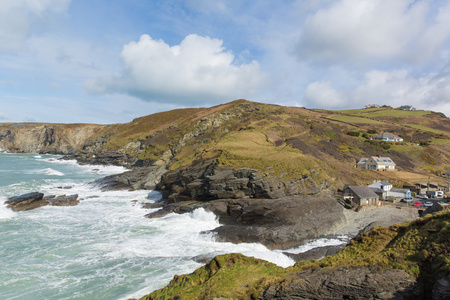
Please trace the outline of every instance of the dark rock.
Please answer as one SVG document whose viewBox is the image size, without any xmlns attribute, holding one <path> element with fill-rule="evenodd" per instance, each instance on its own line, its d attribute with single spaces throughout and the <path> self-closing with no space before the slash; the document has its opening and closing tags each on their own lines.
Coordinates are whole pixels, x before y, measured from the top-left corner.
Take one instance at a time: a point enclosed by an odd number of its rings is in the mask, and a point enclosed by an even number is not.
<svg viewBox="0 0 450 300">
<path fill-rule="evenodd" d="M 222 226 L 210 231 L 217 233 L 218 240 L 235 243 L 250 242 L 259 242 L 271 249 L 287 249 L 301 244 L 308 240 L 333 234 L 337 227 L 346 223 L 342 206 L 330 195 L 323 193 L 318 195 L 306 197 L 287 197 L 279 199 L 242 199 L 218 200 L 205 203 L 202 207 L 213 212 L 217 215 Z"/>
<path fill-rule="evenodd" d="M 43 193 L 35 192 L 31 192 L 33 193 L 29 193 L 18 196 L 12 197 L 5 201 L 5 205 L 6 203 L 8 205 L 6 206 L 14 211 L 25 211 L 37 208 L 43 206 L 47 205 L 47 201 L 43 199 L 44 195 Z"/>
<path fill-rule="evenodd" d="M 287 252 L 283 252 L 286 256 L 291 257 L 295 262 L 302 261 L 318 260 L 326 256 L 333 255 L 335 254 L 344 248 L 345 248 L 346 244 L 343 244 L 339 245 L 334 245 L 314 248 L 302 253 L 296 254 Z"/>
<path fill-rule="evenodd" d="M 434 285 L 432 292 L 432 299 L 439 300 L 450 299 L 450 277 L 446 277 L 448 278 L 444 278 L 438 279 Z"/>
<path fill-rule="evenodd" d="M 148 166 L 146 167 L 136 168 L 121 174 L 114 175 L 108 176 L 98 180 L 94 181 L 92 184 L 99 186 L 102 191 L 115 190 L 129 190 L 146 189 L 151 190 L 155 189 L 157 183 L 159 183 L 161 176 L 166 170 L 164 166 Z"/>
<path fill-rule="evenodd" d="M 202 204 L 197 201 L 183 201 L 185 202 L 172 203 L 164 205 L 162 208 L 154 212 L 148 213 L 150 214 L 145 215 L 145 217 L 150 218 L 157 218 L 165 216 L 173 212 L 176 213 L 180 213 L 178 214 L 184 213 L 191 212 L 197 208 Z"/>
<path fill-rule="evenodd" d="M 204 201 L 223 199 L 262 198 L 271 199 L 276 199 L 288 196 L 301 195 L 310 195 L 319 193 L 322 189 L 308 176 L 304 176 L 296 180 L 286 180 L 273 176 L 268 176 L 259 170 L 247 168 L 231 169 L 218 166 L 217 159 L 213 158 L 212 159 L 196 161 L 188 166 L 165 172 L 156 187 L 163 192 L 163 198 L 169 198 L 186 197 Z"/>
<path fill-rule="evenodd" d="M 206 264 L 208 263 L 218 255 L 218 253 L 214 252 L 210 253 L 202 254 L 192 257 L 191 259 L 199 263 Z"/>
<path fill-rule="evenodd" d="M 422 289 L 417 285 L 415 280 L 411 277 L 403 270 L 394 269 L 380 270 L 365 268 L 357 268 L 353 269 L 318 269 L 305 271 L 296 273 L 290 281 L 271 286 L 260 295 L 259 299 L 356 299 L 421 299 Z"/>
<path fill-rule="evenodd" d="M 78 201 L 78 194 L 73 194 L 75 195 L 68 195 L 70 196 L 62 195 L 61 195 L 52 199 L 47 200 L 48 204 L 52 206 L 73 206 L 77 205 L 80 201 L 79 199 Z"/>
</svg>

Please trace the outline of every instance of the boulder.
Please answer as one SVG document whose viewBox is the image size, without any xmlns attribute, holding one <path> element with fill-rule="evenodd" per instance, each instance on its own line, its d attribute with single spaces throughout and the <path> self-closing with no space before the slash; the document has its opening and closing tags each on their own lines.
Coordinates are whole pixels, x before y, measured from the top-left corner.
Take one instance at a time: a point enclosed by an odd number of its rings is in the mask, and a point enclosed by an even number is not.
<svg viewBox="0 0 450 300">
<path fill-rule="evenodd" d="M 35 192 L 31 192 L 33 193 L 29 193 L 9 198 L 5 203 L 6 204 L 8 208 L 12 209 L 14 211 L 25 211 L 37 208 L 43 206 L 47 205 L 47 201 L 44 199 L 44 195 L 43 193 Z"/>
</svg>

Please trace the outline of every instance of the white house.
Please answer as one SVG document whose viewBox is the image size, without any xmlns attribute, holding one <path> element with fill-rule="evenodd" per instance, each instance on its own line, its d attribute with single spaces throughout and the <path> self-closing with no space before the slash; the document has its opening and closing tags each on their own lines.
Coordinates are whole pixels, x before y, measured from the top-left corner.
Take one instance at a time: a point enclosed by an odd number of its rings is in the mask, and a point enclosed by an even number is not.
<svg viewBox="0 0 450 300">
<path fill-rule="evenodd" d="M 370 188 L 383 199 L 386 199 L 387 197 L 400 198 L 400 199 L 407 198 L 411 198 L 411 191 L 408 189 L 393 188 L 393 186 L 390 182 L 386 181 L 384 181 L 374 180 L 372 184 L 368 185 L 369 189 Z"/>
<path fill-rule="evenodd" d="M 375 140 L 393 142 L 402 142 L 403 140 L 404 139 L 391 133 L 390 133 L 385 132 L 371 138 L 371 140 Z"/>
<path fill-rule="evenodd" d="M 376 170 L 386 170 L 390 171 L 395 169 L 396 164 L 394 163 L 390 157 L 373 156 L 369 158 L 361 158 L 356 165 L 356 167 L 361 169 Z"/>
</svg>

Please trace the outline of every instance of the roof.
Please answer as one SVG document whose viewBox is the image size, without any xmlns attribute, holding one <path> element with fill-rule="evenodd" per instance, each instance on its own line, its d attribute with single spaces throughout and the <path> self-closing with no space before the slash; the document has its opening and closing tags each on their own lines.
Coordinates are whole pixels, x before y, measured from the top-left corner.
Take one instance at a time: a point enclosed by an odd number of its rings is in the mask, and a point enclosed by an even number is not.
<svg viewBox="0 0 450 300">
<path fill-rule="evenodd" d="M 361 198 L 378 198 L 378 196 L 371 188 L 364 186 L 348 186 L 348 188 L 352 190 L 354 194 L 358 195 Z"/>
<path fill-rule="evenodd" d="M 386 186 L 391 185 L 392 187 L 392 184 L 390 182 L 386 181 L 381 181 L 383 182 L 377 181 L 373 182 L 372 184 L 368 185 L 368 187 L 377 188 L 381 189 L 382 186 Z"/>
<path fill-rule="evenodd" d="M 398 136 L 391 133 L 385 132 L 382 133 L 372 138 L 373 139 L 402 139 L 402 138 Z"/>
<path fill-rule="evenodd" d="M 377 164 L 390 165 L 395 165 L 395 164 L 390 157 L 385 157 L 373 156 L 370 158 L 374 159 Z"/>
</svg>

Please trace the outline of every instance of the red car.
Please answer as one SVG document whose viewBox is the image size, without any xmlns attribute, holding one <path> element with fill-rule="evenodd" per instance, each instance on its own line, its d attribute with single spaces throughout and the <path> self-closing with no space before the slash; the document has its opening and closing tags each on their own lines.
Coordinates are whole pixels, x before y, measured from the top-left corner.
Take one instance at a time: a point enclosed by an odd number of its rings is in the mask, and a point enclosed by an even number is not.
<svg viewBox="0 0 450 300">
<path fill-rule="evenodd" d="M 416 207 L 421 207 L 422 206 L 422 202 L 418 201 L 417 201 L 412 204 Z"/>
</svg>

